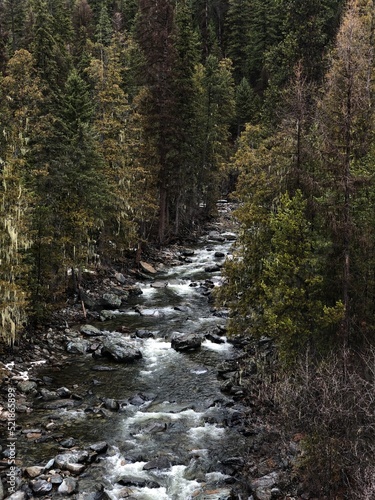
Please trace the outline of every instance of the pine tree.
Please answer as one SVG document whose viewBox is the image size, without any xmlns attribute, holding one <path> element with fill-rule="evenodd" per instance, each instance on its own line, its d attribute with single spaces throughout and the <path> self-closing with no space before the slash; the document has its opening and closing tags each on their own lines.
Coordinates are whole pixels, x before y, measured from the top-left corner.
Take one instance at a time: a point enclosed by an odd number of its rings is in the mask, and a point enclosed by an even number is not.
<svg viewBox="0 0 375 500">
<path fill-rule="evenodd" d="M 336 274 L 332 276 L 336 288 L 339 283 L 345 311 L 345 315 L 342 325 L 342 345 L 348 345 L 355 311 L 351 309 L 353 305 L 353 276 L 351 271 L 353 250 L 355 243 L 353 239 L 354 232 L 353 205 L 358 195 L 358 190 L 361 184 L 361 177 L 356 174 L 356 164 L 368 154 L 371 145 L 372 117 L 372 90 L 370 85 L 373 64 L 372 33 L 372 2 L 352 2 L 344 17 L 338 36 L 335 49 L 332 55 L 331 66 L 326 79 L 325 93 L 320 103 L 318 119 L 320 125 L 323 155 L 323 169 L 321 173 L 321 182 L 323 190 L 321 200 L 334 244 L 335 250 L 331 270 L 336 269 Z"/>
<path fill-rule="evenodd" d="M 33 59 L 30 53 L 23 49 L 16 52 L 7 64 L 7 74 L 0 82 L 1 92 L 3 96 L 1 107 L 1 122 L 4 138 L 0 163 L 0 211 L 1 215 L 0 242 L 0 303 L 1 335 L 3 339 L 10 343 L 14 342 L 16 335 L 20 333 L 27 319 L 28 294 L 26 274 L 29 270 L 25 258 L 25 252 L 29 250 L 32 244 L 31 222 L 32 208 L 35 202 L 31 181 L 33 173 L 29 161 L 29 153 L 38 131 L 38 104 L 41 100 L 40 83 L 36 76 Z"/>
</svg>

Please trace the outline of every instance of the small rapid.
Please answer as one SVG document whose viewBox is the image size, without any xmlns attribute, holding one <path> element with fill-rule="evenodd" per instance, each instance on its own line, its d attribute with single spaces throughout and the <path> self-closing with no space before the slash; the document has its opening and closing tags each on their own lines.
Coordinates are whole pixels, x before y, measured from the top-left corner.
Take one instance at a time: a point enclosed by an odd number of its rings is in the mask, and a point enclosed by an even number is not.
<svg viewBox="0 0 375 500">
<path fill-rule="evenodd" d="M 232 240 L 206 238 L 201 240 L 184 261 L 157 274 L 156 278 L 136 283 L 143 293 L 132 300 L 128 307 L 119 311 L 108 321 L 96 325 L 108 337 L 121 326 L 133 332 L 139 329 L 148 333 L 135 339 L 131 334 L 121 334 L 121 338 L 135 342 L 142 354 L 142 358 L 130 364 L 116 363 L 105 358 L 98 360 L 88 353 L 56 371 L 42 367 L 38 376 L 50 379 L 49 391 L 59 387 L 78 388 L 79 394 L 73 406 L 54 411 L 41 404 L 28 419 L 73 437 L 82 448 L 96 441 L 107 441 L 110 450 L 87 473 L 81 488 L 87 491 L 98 481 L 104 485 L 107 496 L 112 500 L 128 497 L 144 500 L 178 500 L 201 499 L 222 500 L 231 497 L 231 485 L 237 480 L 232 476 L 233 470 L 225 465 L 228 458 L 246 455 L 247 439 L 229 424 L 235 403 L 222 392 L 217 375 L 217 366 L 224 361 L 234 359 L 239 354 L 221 333 L 225 331 L 226 314 L 212 308 L 207 291 L 220 284 L 220 267 L 231 248 Z M 221 332 L 219 342 L 205 338 L 198 349 L 177 352 L 170 344 L 174 335 L 203 334 L 214 330 Z M 21 449 L 29 463 L 42 462 L 53 450 L 52 443 L 42 443 L 31 454 Z M 113 400 L 113 409 L 107 402 Z"/>
</svg>

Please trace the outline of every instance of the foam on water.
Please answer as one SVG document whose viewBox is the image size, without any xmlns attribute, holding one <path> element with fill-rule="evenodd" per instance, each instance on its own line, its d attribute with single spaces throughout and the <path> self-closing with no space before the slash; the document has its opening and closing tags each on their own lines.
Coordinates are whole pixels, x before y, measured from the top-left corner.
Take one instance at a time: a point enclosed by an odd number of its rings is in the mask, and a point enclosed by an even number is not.
<svg viewBox="0 0 375 500">
<path fill-rule="evenodd" d="M 227 343 L 218 344 L 207 339 L 202 343 L 202 347 L 213 350 L 218 352 L 222 352 L 229 351 L 233 349 L 233 347 L 231 344 Z"/>
<path fill-rule="evenodd" d="M 204 426 L 196 427 L 191 428 L 188 432 L 189 437 L 193 440 L 200 443 L 208 439 L 211 440 L 220 440 L 225 433 L 225 429 L 223 427 L 219 427 L 215 424 L 204 423 L 206 424 Z"/>
</svg>

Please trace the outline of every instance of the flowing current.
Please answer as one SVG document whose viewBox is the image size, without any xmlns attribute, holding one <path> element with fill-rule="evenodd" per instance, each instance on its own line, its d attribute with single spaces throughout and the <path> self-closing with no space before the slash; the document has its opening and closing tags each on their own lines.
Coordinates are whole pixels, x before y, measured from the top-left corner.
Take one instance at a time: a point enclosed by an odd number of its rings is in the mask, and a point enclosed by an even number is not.
<svg viewBox="0 0 375 500">
<path fill-rule="evenodd" d="M 160 272 L 155 279 L 139 283 L 143 294 L 132 299 L 132 303 L 113 320 L 95 325 L 108 333 L 121 326 L 128 327 L 131 332 L 140 329 L 150 330 L 155 338 L 136 339 L 143 358 L 130 364 L 115 363 L 105 359 L 94 359 L 89 355 L 75 357 L 71 363 L 57 371 L 47 368 L 39 373 L 40 377 L 50 377 L 49 391 L 63 386 L 79 393 L 82 397 L 74 406 L 56 410 L 36 409 L 29 418 L 48 428 L 61 432 L 63 436 L 74 438 L 81 449 L 101 440 L 109 443 L 109 452 L 97 463 L 93 464 L 80 482 L 80 491 L 91 491 L 92 483 L 102 483 L 110 499 L 124 498 L 126 488 L 130 488 L 131 498 L 145 500 L 225 499 L 230 497 L 232 479 L 228 459 L 245 455 L 246 439 L 229 424 L 236 410 L 236 404 L 226 395 L 221 392 L 217 372 L 218 364 L 237 355 L 235 348 L 223 338 L 222 344 L 205 339 L 200 349 L 178 352 L 171 348 L 171 336 L 177 334 L 197 333 L 202 334 L 225 327 L 225 318 L 213 310 L 203 285 L 207 279 L 215 286 L 220 283 L 220 271 L 206 273 L 207 265 L 224 260 L 213 256 L 230 254 L 231 241 L 213 242 L 208 239 L 201 241 L 188 261 Z M 26 459 L 30 464 L 45 463 L 56 451 L 53 443 L 46 441 L 28 450 Z M 116 412 L 105 409 L 107 400 L 113 400 L 117 406 Z M 97 365 L 103 368 L 109 371 L 97 371 Z"/>
</svg>

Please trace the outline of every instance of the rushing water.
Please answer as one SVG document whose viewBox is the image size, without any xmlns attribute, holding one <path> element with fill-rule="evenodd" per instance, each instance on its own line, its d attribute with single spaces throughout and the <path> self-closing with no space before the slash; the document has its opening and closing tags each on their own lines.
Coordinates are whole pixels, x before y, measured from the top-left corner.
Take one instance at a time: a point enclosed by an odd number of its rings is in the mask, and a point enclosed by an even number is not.
<svg viewBox="0 0 375 500">
<path fill-rule="evenodd" d="M 157 274 L 157 289 L 152 280 L 139 283 L 143 291 L 116 319 L 97 326 L 110 332 L 120 325 L 128 326 L 130 330 L 147 329 L 155 333 L 155 337 L 137 341 L 143 355 L 142 359 L 130 364 L 116 364 L 104 359 L 93 359 L 91 355 L 75 357 L 72 363 L 58 371 L 47 368 L 39 372 L 39 377 L 52 377 L 48 390 L 64 386 L 83 397 L 72 407 L 55 410 L 37 409 L 28 418 L 27 424 L 43 426 L 75 438 L 80 448 L 104 439 L 110 446 L 110 452 L 87 476 L 80 488 L 90 487 L 90 481 L 101 481 L 111 499 L 123 498 L 125 484 L 131 484 L 131 497 L 143 500 L 186 500 L 193 498 L 221 499 L 229 497 L 231 479 L 223 462 L 227 458 L 243 454 L 246 447 L 246 439 L 227 424 L 233 409 L 233 402 L 221 392 L 216 367 L 221 362 L 236 355 L 235 349 L 227 342 L 220 344 L 205 340 L 199 350 L 180 353 L 171 348 L 170 338 L 173 333 L 206 332 L 225 323 L 225 319 L 215 315 L 200 285 L 207 279 L 217 284 L 220 279 L 219 273 L 205 273 L 204 266 L 215 261 L 214 252 L 219 251 L 225 254 L 230 253 L 230 242 L 216 243 L 202 241 L 189 262 Z M 56 440 L 41 443 L 26 452 L 20 445 L 26 464 L 45 463 L 56 451 Z M 171 467 L 145 470 L 145 463 L 162 457 L 171 463 Z M 101 411 L 105 397 L 119 401 L 120 411 Z M 94 371 L 97 364 L 115 369 L 111 371 Z"/>
</svg>

